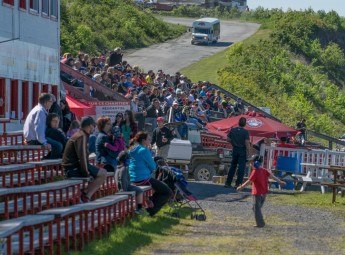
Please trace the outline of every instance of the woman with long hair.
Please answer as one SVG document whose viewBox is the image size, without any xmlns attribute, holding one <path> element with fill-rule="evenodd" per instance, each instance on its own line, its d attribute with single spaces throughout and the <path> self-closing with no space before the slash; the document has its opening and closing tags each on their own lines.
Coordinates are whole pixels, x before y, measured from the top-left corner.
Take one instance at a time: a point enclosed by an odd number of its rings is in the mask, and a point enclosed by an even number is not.
<svg viewBox="0 0 345 255">
<path fill-rule="evenodd" d="M 130 110 L 126 110 L 123 116 L 124 116 L 124 118 L 121 124 L 120 129 L 121 127 L 121 132 L 126 143 L 126 146 L 129 146 L 130 139 L 132 139 L 136 134 L 138 130 L 138 128 L 136 122 L 135 123 L 133 112 Z"/>
<path fill-rule="evenodd" d="M 76 120 L 76 117 L 74 113 L 72 112 L 71 111 L 67 101 L 65 99 L 61 99 L 63 100 L 60 100 L 60 107 L 62 111 L 63 121 L 63 128 L 62 128 L 65 133 L 65 135 L 68 131 L 72 122 L 72 121 Z"/>
<path fill-rule="evenodd" d="M 116 116 L 115 120 L 112 125 L 114 127 L 118 126 L 119 127 L 120 127 L 123 121 L 123 114 L 120 112 L 116 114 Z"/>
<path fill-rule="evenodd" d="M 154 216 L 164 205 L 169 199 L 172 194 L 171 189 L 164 183 L 152 177 L 153 173 L 156 169 L 156 164 L 153 159 L 149 147 L 150 147 L 151 139 L 147 132 L 139 131 L 135 136 L 130 142 L 130 148 L 129 152 L 130 158 L 129 169 L 130 179 L 134 184 L 138 186 L 143 185 L 150 185 L 154 191 L 153 197 L 150 197 L 150 202 L 152 202 L 152 207 L 147 208 L 147 212 L 148 212 L 150 216 Z"/>
</svg>

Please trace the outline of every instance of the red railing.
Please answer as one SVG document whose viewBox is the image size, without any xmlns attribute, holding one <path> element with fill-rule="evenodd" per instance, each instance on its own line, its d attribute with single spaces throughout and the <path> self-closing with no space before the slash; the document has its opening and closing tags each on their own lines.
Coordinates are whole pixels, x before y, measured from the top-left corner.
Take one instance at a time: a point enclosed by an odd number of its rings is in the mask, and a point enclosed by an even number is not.
<svg viewBox="0 0 345 255">
<path fill-rule="evenodd" d="M 127 98 L 111 89 L 93 80 L 79 72 L 64 64 L 60 63 L 60 70 L 66 73 L 79 80 L 83 81 L 84 85 L 84 91 L 83 91 L 85 95 L 89 95 L 90 91 L 90 87 L 91 87 L 100 92 L 106 96 L 111 96 L 113 100 L 117 101 L 121 101 L 130 102 Z"/>
</svg>

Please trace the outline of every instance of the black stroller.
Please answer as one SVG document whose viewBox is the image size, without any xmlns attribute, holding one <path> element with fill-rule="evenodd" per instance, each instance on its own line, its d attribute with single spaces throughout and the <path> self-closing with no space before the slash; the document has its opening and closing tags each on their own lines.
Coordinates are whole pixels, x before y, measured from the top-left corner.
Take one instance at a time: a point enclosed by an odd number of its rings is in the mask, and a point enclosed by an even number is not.
<svg viewBox="0 0 345 255">
<path fill-rule="evenodd" d="M 196 197 L 187 189 L 188 183 L 185 178 L 181 170 L 177 168 L 169 166 L 165 163 L 164 158 L 160 157 L 155 157 L 155 161 L 157 165 L 156 175 L 155 178 L 165 183 L 170 187 L 173 192 L 173 196 L 169 203 L 170 209 L 166 214 L 170 216 L 179 218 L 180 216 L 179 212 L 175 212 L 181 209 L 184 205 L 188 205 L 192 211 L 191 215 L 191 219 L 195 219 L 201 221 L 206 221 L 206 216 L 205 212 L 202 208 L 198 202 Z"/>
</svg>

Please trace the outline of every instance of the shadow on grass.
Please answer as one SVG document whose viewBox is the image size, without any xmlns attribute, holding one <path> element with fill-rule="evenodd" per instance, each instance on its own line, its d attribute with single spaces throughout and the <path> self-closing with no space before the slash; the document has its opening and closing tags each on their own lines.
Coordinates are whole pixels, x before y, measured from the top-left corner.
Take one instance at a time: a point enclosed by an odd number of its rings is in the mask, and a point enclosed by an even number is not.
<svg viewBox="0 0 345 255">
<path fill-rule="evenodd" d="M 180 220 L 172 217 L 164 216 L 164 211 L 167 211 L 167 207 L 164 207 L 160 213 L 153 218 L 142 216 L 127 220 L 126 224 L 123 226 L 118 226 L 112 230 L 109 236 L 104 236 L 101 240 L 93 241 L 86 246 L 82 252 L 68 253 L 71 254 L 75 254 L 84 255 L 88 254 L 111 255 L 115 254 L 120 255 L 129 255 L 134 253 L 144 247 L 151 244 L 154 240 L 158 240 L 162 236 L 167 235 L 168 230 L 180 223 Z M 180 218 L 186 218 L 189 216 L 188 211 L 183 209 L 179 210 Z"/>
</svg>

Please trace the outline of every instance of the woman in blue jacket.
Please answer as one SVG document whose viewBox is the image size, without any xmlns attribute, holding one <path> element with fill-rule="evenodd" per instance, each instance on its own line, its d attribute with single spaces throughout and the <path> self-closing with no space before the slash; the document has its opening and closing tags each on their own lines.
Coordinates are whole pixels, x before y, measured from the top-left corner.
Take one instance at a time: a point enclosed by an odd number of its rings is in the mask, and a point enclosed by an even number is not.
<svg viewBox="0 0 345 255">
<path fill-rule="evenodd" d="M 152 177 L 153 173 L 156 169 L 156 165 L 149 150 L 151 139 L 147 132 L 141 132 L 143 131 L 137 133 L 135 137 L 131 140 L 129 153 L 130 157 L 129 171 L 130 175 L 130 180 L 136 185 L 150 185 L 154 191 L 154 193 L 150 200 L 153 204 L 153 207 L 147 208 L 147 210 L 150 216 L 154 216 L 162 207 L 169 199 L 172 195 L 171 189 L 164 183 Z"/>
</svg>

